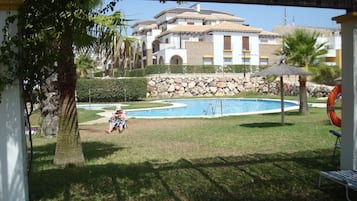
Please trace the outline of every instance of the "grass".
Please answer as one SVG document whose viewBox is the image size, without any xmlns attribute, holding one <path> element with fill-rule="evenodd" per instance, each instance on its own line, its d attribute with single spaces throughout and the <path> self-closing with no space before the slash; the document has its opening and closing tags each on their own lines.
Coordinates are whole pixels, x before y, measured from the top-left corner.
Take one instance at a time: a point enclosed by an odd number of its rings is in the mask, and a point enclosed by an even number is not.
<svg viewBox="0 0 357 201">
<path fill-rule="evenodd" d="M 344 189 L 339 185 L 323 180 L 323 189 L 316 188 L 320 170 L 334 170 L 339 168 L 338 156 L 332 157 L 334 137 L 328 134 L 328 129 L 334 129 L 328 122 L 325 109 L 310 108 L 310 114 L 306 116 L 298 115 L 296 111 L 286 112 L 286 126 L 280 126 L 280 114 L 251 115 L 210 119 L 159 119 L 153 120 L 129 119 L 129 128 L 122 134 L 114 133 L 109 135 L 103 134 L 107 124 L 81 125 L 80 130 L 83 149 L 86 160 L 84 167 L 59 168 L 52 165 L 56 139 L 35 137 L 33 169 L 29 178 L 31 200 L 138 200 L 211 201 L 250 200 L 264 201 L 287 200 L 313 200 L 320 201 L 345 200 Z M 356 192 L 351 192 L 351 198 L 357 199 Z"/>
<path fill-rule="evenodd" d="M 102 117 L 103 116 L 98 115 L 97 113 L 101 112 L 103 110 L 87 110 L 80 108 L 77 109 L 78 115 L 78 122 L 81 123 L 89 121 L 98 119 Z M 32 115 L 31 113 L 30 119 L 32 127 L 38 127 L 40 124 L 41 119 L 39 110 L 35 110 Z"/>
</svg>

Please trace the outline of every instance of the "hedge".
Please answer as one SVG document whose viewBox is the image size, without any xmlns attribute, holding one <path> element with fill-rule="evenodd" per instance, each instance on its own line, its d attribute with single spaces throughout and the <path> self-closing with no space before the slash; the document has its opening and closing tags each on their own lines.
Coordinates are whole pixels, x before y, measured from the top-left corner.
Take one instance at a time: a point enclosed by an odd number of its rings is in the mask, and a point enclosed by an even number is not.
<svg viewBox="0 0 357 201">
<path fill-rule="evenodd" d="M 77 102 L 87 102 L 89 101 L 94 102 L 111 102 L 134 101 L 139 100 L 146 97 L 147 83 L 147 78 L 124 78 L 122 79 L 79 79 L 77 82 L 76 93 L 77 91 Z"/>
<path fill-rule="evenodd" d="M 135 69 L 129 70 L 128 76 L 133 77 L 141 77 L 152 74 L 161 74 L 170 73 L 175 74 L 196 73 L 222 73 L 222 69 L 225 73 L 243 73 L 244 71 L 244 66 L 242 65 L 228 65 L 223 68 L 221 67 L 223 66 L 215 65 L 149 65 L 143 69 Z M 245 72 L 254 72 L 259 71 L 260 66 L 254 66 L 248 65 L 246 66 L 245 67 Z"/>
</svg>

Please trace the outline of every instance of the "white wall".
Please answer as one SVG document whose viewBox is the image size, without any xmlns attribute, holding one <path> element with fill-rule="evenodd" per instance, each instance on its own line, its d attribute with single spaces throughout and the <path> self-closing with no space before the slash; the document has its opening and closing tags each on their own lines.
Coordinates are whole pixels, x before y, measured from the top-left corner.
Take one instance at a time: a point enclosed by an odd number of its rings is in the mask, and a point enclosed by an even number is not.
<svg viewBox="0 0 357 201">
<path fill-rule="evenodd" d="M 224 34 L 216 34 L 216 33 L 212 36 L 213 42 L 213 51 L 214 57 L 213 62 L 214 60 L 214 65 L 223 65 L 223 61 L 224 47 Z"/>
<path fill-rule="evenodd" d="M 187 53 L 186 49 L 164 49 L 166 50 L 161 50 L 158 52 L 157 53 L 157 58 L 163 57 L 164 59 L 164 64 L 170 64 L 170 61 L 173 56 L 177 55 L 181 57 L 184 65 L 187 64 Z"/>
<path fill-rule="evenodd" d="M 27 175 L 26 140 L 24 132 L 23 109 L 20 99 L 20 88 L 17 84 L 9 87 L 3 92 L 0 107 L 0 113 L 2 114 L 0 118 L 0 160 L 0 200 L 19 201 L 28 200 L 28 184 Z"/>
<path fill-rule="evenodd" d="M 335 18 L 338 23 L 341 23 L 342 43 L 342 93 L 348 96 L 343 96 L 342 103 L 343 106 L 342 111 L 342 139 L 340 159 L 340 169 L 357 170 L 357 78 L 357 17 L 352 13 L 347 13 L 346 15 Z"/>
<path fill-rule="evenodd" d="M 23 201 L 29 200 L 28 195 L 27 162 L 26 153 L 26 140 L 24 132 L 24 114 L 23 105 L 20 98 L 21 96 L 19 84 L 15 84 L 8 87 L 2 93 L 2 97 L 0 105 L 0 172 L 0 201 Z M 8 15 L 6 11 L 0 11 L 0 27 L 4 27 L 4 21 Z M 16 32 L 16 27 L 12 26 L 12 31 Z M 2 32 L 0 32 L 0 40 L 2 40 Z M 0 66 L 0 70 L 5 68 L 4 66 Z"/>
<path fill-rule="evenodd" d="M 181 18 L 176 20 L 176 24 L 183 25 L 187 25 L 189 23 L 193 23 L 195 25 L 202 25 L 203 23 L 204 22 L 200 19 L 183 19 Z"/>
<path fill-rule="evenodd" d="M 250 60 L 249 64 L 254 65 L 259 65 L 259 37 L 257 33 L 231 33 L 215 32 L 212 37 L 213 37 L 214 51 L 213 49 L 214 55 L 214 64 L 217 65 L 223 65 L 224 63 L 224 58 L 223 60 L 224 54 L 224 35 L 231 35 L 232 60 L 232 64 L 243 64 L 243 60 L 242 59 L 243 55 L 242 50 L 242 37 L 245 36 L 249 36 L 250 52 L 251 53 L 245 55 L 250 56 Z"/>
</svg>

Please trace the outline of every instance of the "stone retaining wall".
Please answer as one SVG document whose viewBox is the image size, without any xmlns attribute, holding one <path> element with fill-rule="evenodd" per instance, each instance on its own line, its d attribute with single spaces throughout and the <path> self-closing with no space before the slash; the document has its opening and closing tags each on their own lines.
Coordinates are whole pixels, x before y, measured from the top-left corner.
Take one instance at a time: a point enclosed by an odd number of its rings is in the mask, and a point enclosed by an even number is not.
<svg viewBox="0 0 357 201">
<path fill-rule="evenodd" d="M 280 85 L 279 79 L 269 83 L 262 78 L 250 78 L 248 73 L 245 78 L 242 74 L 227 74 L 223 75 L 217 74 L 198 74 L 194 75 L 170 74 L 165 75 L 161 74 L 161 75 L 152 76 L 148 77 L 147 97 L 156 97 L 161 98 L 203 96 L 230 96 L 245 92 L 256 92 L 264 94 L 273 94 L 277 95 L 280 94 Z M 307 84 L 308 96 L 317 97 L 327 97 L 333 86 L 320 85 L 309 82 Z M 294 96 L 299 94 L 299 86 L 298 79 L 291 77 L 284 77 L 284 84 L 285 94 Z"/>
</svg>

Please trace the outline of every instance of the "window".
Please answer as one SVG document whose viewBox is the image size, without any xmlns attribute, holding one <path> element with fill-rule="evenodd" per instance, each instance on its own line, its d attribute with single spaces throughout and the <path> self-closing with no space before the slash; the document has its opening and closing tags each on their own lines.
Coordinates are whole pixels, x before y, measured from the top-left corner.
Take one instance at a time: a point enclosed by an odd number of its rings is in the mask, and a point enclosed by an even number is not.
<svg viewBox="0 0 357 201">
<path fill-rule="evenodd" d="M 203 60 L 203 64 L 206 65 L 212 65 L 213 63 L 213 58 L 207 58 L 209 57 L 205 58 L 204 56 Z"/>
<path fill-rule="evenodd" d="M 225 57 L 223 62 L 225 66 L 226 65 L 232 64 L 232 58 L 230 57 Z"/>
<path fill-rule="evenodd" d="M 243 65 L 250 65 L 250 57 L 244 57 L 246 58 L 242 58 L 242 61 Z"/>
<path fill-rule="evenodd" d="M 231 50 L 231 36 L 224 36 L 224 50 Z"/>
<path fill-rule="evenodd" d="M 269 62 L 268 58 L 260 58 L 260 65 L 268 65 L 269 63 Z"/>
<path fill-rule="evenodd" d="M 268 39 L 266 38 L 262 38 L 261 37 L 260 42 L 265 43 L 269 42 L 268 41 Z"/>
<path fill-rule="evenodd" d="M 243 36 L 242 39 L 242 49 L 245 50 L 249 50 L 249 37 L 247 36 Z"/>
</svg>

